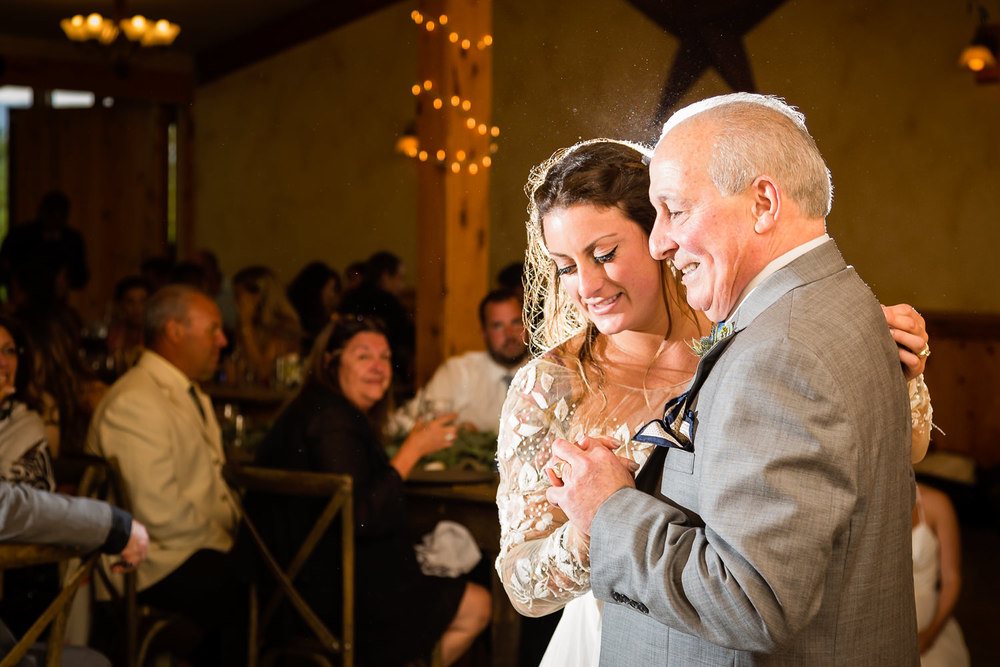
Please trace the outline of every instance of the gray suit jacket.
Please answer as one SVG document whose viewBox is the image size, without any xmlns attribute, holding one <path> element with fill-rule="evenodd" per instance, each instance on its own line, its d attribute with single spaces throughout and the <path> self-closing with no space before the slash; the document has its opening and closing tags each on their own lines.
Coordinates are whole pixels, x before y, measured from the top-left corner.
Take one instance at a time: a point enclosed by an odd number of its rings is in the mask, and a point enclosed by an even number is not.
<svg viewBox="0 0 1000 667">
<path fill-rule="evenodd" d="M 836 665 L 847 664 L 912 665 L 918 663 L 911 555 L 910 515 L 913 499 L 908 399 L 896 349 L 876 299 L 830 241 L 800 257 L 765 280 L 742 304 L 734 321 L 736 334 L 703 357 L 694 383 L 705 380 L 692 402 L 694 451 L 657 448 L 661 465 L 645 477 L 650 493 L 624 488 L 602 504 L 592 525 L 591 554 L 593 593 L 604 602 L 601 665 Z"/>
</svg>

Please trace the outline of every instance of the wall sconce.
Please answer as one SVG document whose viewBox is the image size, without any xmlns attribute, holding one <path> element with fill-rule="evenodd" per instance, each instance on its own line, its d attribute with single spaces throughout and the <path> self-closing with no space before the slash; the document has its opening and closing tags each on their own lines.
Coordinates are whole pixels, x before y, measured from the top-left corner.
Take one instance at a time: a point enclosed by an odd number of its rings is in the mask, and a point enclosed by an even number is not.
<svg viewBox="0 0 1000 667">
<path fill-rule="evenodd" d="M 404 130 L 402 135 L 397 138 L 395 146 L 395 150 L 399 153 L 412 158 L 417 157 L 419 149 L 419 141 L 417 135 L 415 122 L 410 122 Z"/>
<path fill-rule="evenodd" d="M 977 29 L 971 43 L 963 49 L 959 59 L 959 66 L 968 69 L 976 74 L 976 80 L 980 83 L 995 82 L 1000 81 L 1000 70 L 997 59 L 1000 48 L 1000 24 L 986 23 L 983 16 L 983 20 Z"/>
</svg>

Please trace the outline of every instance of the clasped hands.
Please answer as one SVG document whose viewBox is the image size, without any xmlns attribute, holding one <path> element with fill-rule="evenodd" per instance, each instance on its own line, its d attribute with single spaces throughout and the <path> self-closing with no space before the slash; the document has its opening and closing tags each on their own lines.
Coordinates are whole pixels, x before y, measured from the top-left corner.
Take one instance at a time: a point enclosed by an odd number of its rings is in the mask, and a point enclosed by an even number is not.
<svg viewBox="0 0 1000 667">
<path fill-rule="evenodd" d="M 577 529 L 589 537 L 592 522 L 600 505 L 618 490 L 628 487 L 635 488 L 634 475 L 639 466 L 632 460 L 613 454 L 621 443 L 613 438 L 582 436 L 575 444 L 563 439 L 556 439 L 552 445 L 552 457 L 549 464 L 544 469 L 553 486 L 546 490 L 546 498 L 553 505 L 562 509 Z"/>
</svg>

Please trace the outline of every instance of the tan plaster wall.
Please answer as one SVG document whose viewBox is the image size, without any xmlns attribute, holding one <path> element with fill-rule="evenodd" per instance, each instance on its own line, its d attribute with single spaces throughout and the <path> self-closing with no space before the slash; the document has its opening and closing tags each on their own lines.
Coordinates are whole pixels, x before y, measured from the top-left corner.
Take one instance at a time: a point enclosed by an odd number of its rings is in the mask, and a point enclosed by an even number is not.
<svg viewBox="0 0 1000 667">
<path fill-rule="evenodd" d="M 971 37 L 975 22 L 963 3 L 922 0 L 862 1 L 791 0 L 748 34 L 745 40 L 759 90 L 784 96 L 803 110 L 832 171 L 836 193 L 828 228 L 845 254 L 884 302 L 909 301 L 923 309 L 1000 312 L 1000 289 L 993 270 L 1000 229 L 1000 85 L 978 85 L 955 65 L 958 51 Z M 380 248 L 394 249 L 412 266 L 416 194 L 414 165 L 393 152 L 394 138 L 413 116 L 414 31 L 405 2 L 199 89 L 195 106 L 196 140 L 197 243 L 217 250 L 227 272 L 264 260 L 288 280 L 302 264 L 319 257 L 339 268 Z M 529 169 L 557 148 L 584 138 L 606 135 L 642 140 L 656 137 L 649 121 L 677 43 L 623 0 L 581 0 L 575 3 L 496 0 L 494 7 L 494 122 L 501 127 L 500 148 L 493 167 L 491 271 L 519 257 L 523 249 L 524 183 Z M 688 96 L 689 101 L 730 90 L 711 70 Z"/>
</svg>

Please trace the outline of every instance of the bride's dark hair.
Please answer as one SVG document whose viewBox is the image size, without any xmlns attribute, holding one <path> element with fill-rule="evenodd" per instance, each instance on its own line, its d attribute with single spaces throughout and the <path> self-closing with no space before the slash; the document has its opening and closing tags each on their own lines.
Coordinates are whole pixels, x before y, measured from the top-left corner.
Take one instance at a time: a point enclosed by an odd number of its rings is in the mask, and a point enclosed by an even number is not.
<svg viewBox="0 0 1000 667">
<path fill-rule="evenodd" d="M 583 331 L 584 336 L 577 355 L 585 382 L 592 371 L 601 379 L 604 373 L 595 360 L 594 345 L 598 338 L 598 330 L 570 300 L 561 286 L 555 264 L 549 256 L 544 239 L 544 219 L 551 211 L 582 204 L 603 208 L 616 208 L 641 228 L 647 238 L 653 229 L 656 213 L 649 200 L 649 176 L 648 167 L 651 150 L 638 144 L 610 139 L 593 139 L 557 151 L 546 161 L 533 169 L 525 189 L 529 199 L 527 230 L 527 246 L 524 269 L 525 291 L 524 319 L 528 326 L 533 353 L 537 354 L 562 343 Z M 668 262 L 660 262 L 661 294 L 668 313 L 680 313 L 696 322 L 694 312 L 683 298 L 683 289 Z M 669 337 L 674 323 L 672 317 L 664 338 Z"/>
</svg>

